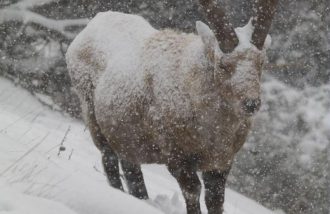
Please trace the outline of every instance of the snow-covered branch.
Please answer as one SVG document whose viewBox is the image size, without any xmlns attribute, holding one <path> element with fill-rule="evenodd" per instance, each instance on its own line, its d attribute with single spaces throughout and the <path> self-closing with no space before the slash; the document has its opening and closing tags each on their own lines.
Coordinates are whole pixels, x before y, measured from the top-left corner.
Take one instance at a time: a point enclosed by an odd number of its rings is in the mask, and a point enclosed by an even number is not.
<svg viewBox="0 0 330 214">
<path fill-rule="evenodd" d="M 70 39 L 70 40 L 74 38 L 76 34 L 71 32 L 67 30 L 68 27 L 75 26 L 83 26 L 88 23 L 89 19 L 85 18 L 81 19 L 72 19 L 56 20 L 48 18 L 34 12 L 13 7 L 8 7 L 0 10 L 0 24 L 11 21 L 15 21 L 22 22 L 26 25 L 29 24 L 34 24 L 42 28 L 46 28 L 48 32 L 49 31 L 58 33 L 66 39 Z"/>
<path fill-rule="evenodd" d="M 39 6 L 48 4 L 54 2 L 59 1 L 57 0 L 21 0 L 18 2 L 13 4 L 12 3 L 10 7 L 13 7 L 22 9 L 26 9 L 33 8 Z"/>
</svg>

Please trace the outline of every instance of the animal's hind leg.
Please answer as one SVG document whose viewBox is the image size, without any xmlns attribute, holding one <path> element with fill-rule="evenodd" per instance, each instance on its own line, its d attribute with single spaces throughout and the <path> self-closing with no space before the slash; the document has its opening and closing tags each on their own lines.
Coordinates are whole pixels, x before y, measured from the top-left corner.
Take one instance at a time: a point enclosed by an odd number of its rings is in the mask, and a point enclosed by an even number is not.
<svg viewBox="0 0 330 214">
<path fill-rule="evenodd" d="M 96 124 L 91 125 L 89 120 L 90 132 L 94 143 L 101 152 L 102 156 L 102 161 L 104 169 L 105 172 L 110 185 L 115 188 L 122 190 L 123 190 L 122 182 L 121 182 L 119 170 L 119 163 L 117 155 L 115 153 L 108 144 L 107 140 L 106 139 L 101 132 L 99 126 Z"/>
<path fill-rule="evenodd" d="M 101 152 L 102 152 L 102 161 L 104 169 L 104 172 L 105 170 L 109 182 L 112 187 L 119 189 L 123 191 L 123 188 L 122 183 L 120 177 L 119 168 L 119 164 L 117 155 L 113 152 L 111 148 L 109 148 L 105 147 Z"/>
<path fill-rule="evenodd" d="M 125 160 L 121 160 L 122 169 L 125 177 L 128 189 L 130 194 L 140 199 L 149 199 L 148 194 L 145 185 L 143 176 L 140 165 L 133 164 Z"/>
<path fill-rule="evenodd" d="M 86 110 L 88 111 L 83 114 L 87 116 L 86 121 L 87 124 L 94 143 L 99 150 L 101 151 L 102 155 L 102 161 L 105 173 L 106 173 L 109 183 L 112 187 L 122 190 L 123 190 L 122 182 L 121 181 L 119 171 L 119 164 L 117 155 L 115 153 L 110 146 L 109 143 L 105 137 L 102 133 L 100 128 L 97 122 L 94 111 L 94 107 L 93 103 L 89 99 L 86 106 L 86 108 L 82 110 Z"/>
</svg>

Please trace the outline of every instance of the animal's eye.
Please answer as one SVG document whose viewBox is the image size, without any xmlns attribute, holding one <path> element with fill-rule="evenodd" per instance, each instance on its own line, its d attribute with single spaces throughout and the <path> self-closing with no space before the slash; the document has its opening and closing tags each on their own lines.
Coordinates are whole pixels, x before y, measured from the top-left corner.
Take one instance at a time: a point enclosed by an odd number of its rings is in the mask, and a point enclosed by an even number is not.
<svg viewBox="0 0 330 214">
<path fill-rule="evenodd" d="M 235 69 L 235 65 L 231 62 L 228 60 L 220 60 L 218 64 L 218 68 L 224 72 L 226 74 L 231 75 L 233 74 Z"/>
<path fill-rule="evenodd" d="M 228 56 L 226 55 L 222 57 L 219 62 L 219 67 L 225 70 L 232 71 L 233 69 L 231 68 L 235 67 L 235 63 L 233 58 L 232 56 Z"/>
<path fill-rule="evenodd" d="M 227 69 L 226 68 L 226 67 L 221 61 L 218 63 L 218 67 L 223 70 Z"/>
</svg>

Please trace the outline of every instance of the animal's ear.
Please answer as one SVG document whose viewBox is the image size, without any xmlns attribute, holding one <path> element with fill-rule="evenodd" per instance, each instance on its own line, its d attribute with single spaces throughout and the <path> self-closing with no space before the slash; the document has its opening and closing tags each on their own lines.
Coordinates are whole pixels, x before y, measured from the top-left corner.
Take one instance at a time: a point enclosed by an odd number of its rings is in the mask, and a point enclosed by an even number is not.
<svg viewBox="0 0 330 214">
<path fill-rule="evenodd" d="M 214 62 L 215 58 L 221 54 L 221 49 L 220 51 L 219 45 L 214 33 L 212 31 L 209 27 L 209 26 L 200 21 L 197 21 L 196 24 L 196 29 L 198 34 L 201 38 L 203 43 L 204 43 L 205 51 L 210 61 Z"/>
</svg>

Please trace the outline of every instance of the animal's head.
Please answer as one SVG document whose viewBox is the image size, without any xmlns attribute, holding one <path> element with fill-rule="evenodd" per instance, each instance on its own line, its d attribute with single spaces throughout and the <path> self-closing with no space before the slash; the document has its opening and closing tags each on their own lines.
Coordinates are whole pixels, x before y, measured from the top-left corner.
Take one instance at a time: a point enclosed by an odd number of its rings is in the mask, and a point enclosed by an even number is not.
<svg viewBox="0 0 330 214">
<path fill-rule="evenodd" d="M 264 46 L 278 0 L 260 0 L 257 8 L 255 17 L 243 28 L 233 29 L 226 16 L 223 10 L 212 3 L 212 0 L 200 0 L 200 2 L 206 12 L 207 18 L 209 22 L 213 26 L 213 31 L 205 24 L 201 22 L 196 22 L 196 28 L 204 44 L 206 57 L 214 74 L 214 81 L 222 97 L 235 102 L 235 106 L 239 112 L 248 116 L 253 115 L 259 108 L 261 103 L 260 98 L 260 80 L 262 72 L 262 67 L 265 60 L 265 55 Z"/>
</svg>

